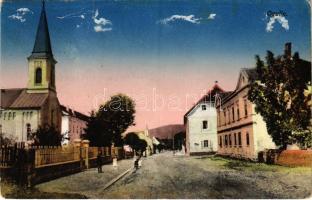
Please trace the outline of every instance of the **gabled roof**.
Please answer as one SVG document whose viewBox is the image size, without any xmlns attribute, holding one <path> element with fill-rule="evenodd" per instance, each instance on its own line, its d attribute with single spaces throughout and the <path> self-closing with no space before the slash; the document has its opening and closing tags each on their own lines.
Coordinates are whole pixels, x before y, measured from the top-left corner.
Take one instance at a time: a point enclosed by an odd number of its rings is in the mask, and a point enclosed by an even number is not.
<svg viewBox="0 0 312 200">
<path fill-rule="evenodd" d="M 218 84 L 215 84 L 211 90 L 205 95 L 194 105 L 185 113 L 184 118 L 184 124 L 186 123 L 186 119 L 189 113 L 193 111 L 198 105 L 204 102 L 215 102 L 215 97 L 217 93 L 221 99 L 225 96 L 233 92 L 227 92 L 222 89 Z"/>
<path fill-rule="evenodd" d="M 51 56 L 53 57 L 51 45 L 49 32 L 46 14 L 44 1 L 43 0 L 41 13 L 36 35 L 34 46 L 31 57 L 42 56 Z"/>
<path fill-rule="evenodd" d="M 2 108 L 11 109 L 16 109 L 23 108 L 27 109 L 34 108 L 41 108 L 44 104 L 48 98 L 49 94 L 47 93 L 27 93 L 27 88 L 22 88 L 24 89 L 1 89 L 1 103 L 0 107 Z"/>
<path fill-rule="evenodd" d="M 1 89 L 0 102 L 0 107 L 3 108 L 9 108 L 12 103 L 14 102 L 24 89 L 19 88 L 16 88 L 12 89 Z"/>
<path fill-rule="evenodd" d="M 61 107 L 62 113 L 66 113 L 64 114 L 75 117 L 82 120 L 87 121 L 89 120 L 89 117 L 88 116 L 84 114 L 74 110 L 63 105 L 61 105 Z"/>
</svg>

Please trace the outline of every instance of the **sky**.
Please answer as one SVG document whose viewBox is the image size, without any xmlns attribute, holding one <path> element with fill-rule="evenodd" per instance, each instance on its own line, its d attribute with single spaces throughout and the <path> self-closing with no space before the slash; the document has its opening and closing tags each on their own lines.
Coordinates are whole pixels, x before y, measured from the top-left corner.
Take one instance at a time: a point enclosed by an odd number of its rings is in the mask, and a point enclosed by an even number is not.
<svg viewBox="0 0 312 200">
<path fill-rule="evenodd" d="M 97 0 L 77 1 L 72 0 L 60 1 L 46 1 L 46 9 L 53 53 L 56 60 L 56 80 L 57 94 L 61 104 L 87 114 L 104 102 L 113 94 L 124 93 L 133 98 L 137 103 L 136 126 L 132 129 L 152 128 L 169 124 L 183 124 L 183 115 L 218 81 L 219 86 L 227 91 L 235 90 L 240 68 L 255 67 L 255 55 L 259 55 L 264 59 L 267 49 L 278 55 L 282 54 L 285 42 L 291 42 L 293 51 L 298 51 L 301 58 L 311 61 L 311 19 L 309 2 L 305 0 L 261 0 L 247 1 L 239 0 L 227 1 L 221 0 L 175 1 L 156 0 L 152 1 L 101 1 Z M 32 52 L 41 9 L 41 1 L 27 1 L 3 1 L 1 7 L 1 55 L 0 88 L 26 88 L 27 78 L 27 58 Z"/>
</svg>

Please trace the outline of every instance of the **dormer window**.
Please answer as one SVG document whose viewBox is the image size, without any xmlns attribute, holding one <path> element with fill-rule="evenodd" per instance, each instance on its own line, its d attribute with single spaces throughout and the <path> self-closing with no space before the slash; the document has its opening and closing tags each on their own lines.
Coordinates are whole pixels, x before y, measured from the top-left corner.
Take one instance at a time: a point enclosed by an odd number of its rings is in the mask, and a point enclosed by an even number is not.
<svg viewBox="0 0 312 200">
<path fill-rule="evenodd" d="M 206 105 L 202 105 L 202 110 L 206 110 Z"/>
<path fill-rule="evenodd" d="M 36 68 L 35 75 L 35 84 L 41 84 L 42 82 L 42 69 L 39 67 L 40 68 Z"/>
</svg>

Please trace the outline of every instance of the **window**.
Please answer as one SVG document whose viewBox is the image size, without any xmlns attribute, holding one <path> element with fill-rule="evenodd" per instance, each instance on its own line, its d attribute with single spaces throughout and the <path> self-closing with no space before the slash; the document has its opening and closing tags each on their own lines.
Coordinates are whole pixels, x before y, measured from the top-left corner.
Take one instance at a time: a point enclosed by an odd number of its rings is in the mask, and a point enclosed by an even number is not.
<svg viewBox="0 0 312 200">
<path fill-rule="evenodd" d="M 206 105 L 202 105 L 202 110 L 206 110 Z"/>
<path fill-rule="evenodd" d="M 204 147 L 208 147 L 208 140 L 204 140 Z"/>
<path fill-rule="evenodd" d="M 13 111 L 13 121 L 15 119 L 16 115 L 15 111 L 14 113 Z"/>
<path fill-rule="evenodd" d="M 234 144 L 236 147 L 237 143 L 237 136 L 235 132 L 234 134 Z"/>
<path fill-rule="evenodd" d="M 11 118 L 11 112 L 9 112 L 8 115 L 8 120 L 12 119 Z"/>
<path fill-rule="evenodd" d="M 222 147 L 222 136 L 219 136 L 219 146 Z"/>
<path fill-rule="evenodd" d="M 227 137 L 229 136 L 225 135 L 225 145 L 227 148 L 228 142 Z"/>
<path fill-rule="evenodd" d="M 241 136 L 241 132 L 239 132 L 238 135 L 238 145 L 241 146 L 242 145 Z"/>
<path fill-rule="evenodd" d="M 42 82 L 42 69 L 39 67 L 38 67 L 35 72 L 35 84 L 41 84 Z"/>
<path fill-rule="evenodd" d="M 6 120 L 6 114 L 8 113 L 4 112 L 4 120 Z"/>
<path fill-rule="evenodd" d="M 229 134 L 229 146 L 231 147 L 232 146 L 232 142 L 231 138 L 233 138 L 231 136 L 233 135 Z"/>
<path fill-rule="evenodd" d="M 207 129 L 208 127 L 208 120 L 207 122 L 206 120 L 202 122 L 202 125 L 203 129 Z"/>
<path fill-rule="evenodd" d="M 2 125 L 0 125 L 0 134 L 2 134 Z"/>
<path fill-rule="evenodd" d="M 246 136 L 246 143 L 248 147 L 250 142 L 249 139 L 249 133 L 247 131 Z"/>
<path fill-rule="evenodd" d="M 247 100 L 245 98 L 244 103 L 245 118 L 246 117 L 248 116 L 247 104 Z"/>
<path fill-rule="evenodd" d="M 232 108 L 232 120 L 234 123 L 235 119 L 234 107 L 234 105 Z"/>
<path fill-rule="evenodd" d="M 2 111 L 0 111 L 0 118 L 2 118 Z"/>
<path fill-rule="evenodd" d="M 26 125 L 26 126 L 27 140 L 31 140 L 31 126 L 28 122 Z"/>
<path fill-rule="evenodd" d="M 31 110 L 30 115 L 30 120 L 32 117 L 33 112 Z"/>
</svg>

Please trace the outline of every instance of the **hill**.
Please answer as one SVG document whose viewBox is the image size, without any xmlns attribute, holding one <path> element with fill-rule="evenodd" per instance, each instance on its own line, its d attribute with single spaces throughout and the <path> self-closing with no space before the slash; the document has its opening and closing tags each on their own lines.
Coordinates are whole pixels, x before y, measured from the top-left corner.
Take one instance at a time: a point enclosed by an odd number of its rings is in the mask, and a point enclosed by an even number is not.
<svg viewBox="0 0 312 200">
<path fill-rule="evenodd" d="M 151 129 L 149 129 L 149 132 L 150 136 L 153 136 L 160 139 L 172 139 L 172 136 L 180 132 L 186 131 L 184 125 L 180 124 L 173 124 L 171 125 L 167 125 Z"/>
</svg>

